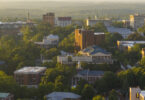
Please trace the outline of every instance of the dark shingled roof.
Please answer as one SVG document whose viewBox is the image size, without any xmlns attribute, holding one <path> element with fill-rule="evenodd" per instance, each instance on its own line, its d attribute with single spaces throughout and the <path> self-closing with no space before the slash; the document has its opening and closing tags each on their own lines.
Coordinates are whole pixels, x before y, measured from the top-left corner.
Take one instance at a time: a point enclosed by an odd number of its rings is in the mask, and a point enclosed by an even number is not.
<svg viewBox="0 0 145 100">
<path fill-rule="evenodd" d="M 104 75 L 104 71 L 95 71 L 85 70 L 81 70 L 83 71 L 79 71 L 78 74 L 80 75 L 87 76 L 85 75 L 92 76 L 97 76 Z"/>
<path fill-rule="evenodd" d="M 91 55 L 93 55 L 100 52 L 105 54 L 109 54 L 110 53 L 105 50 L 95 45 L 94 45 L 92 46 L 91 46 L 82 50 L 83 52 L 87 52 Z"/>
</svg>

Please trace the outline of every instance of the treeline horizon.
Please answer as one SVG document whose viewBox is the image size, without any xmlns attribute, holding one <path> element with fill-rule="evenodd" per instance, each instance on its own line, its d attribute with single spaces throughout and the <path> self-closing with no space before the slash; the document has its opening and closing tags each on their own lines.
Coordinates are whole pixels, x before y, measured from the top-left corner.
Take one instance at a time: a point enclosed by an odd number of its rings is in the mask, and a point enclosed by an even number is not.
<svg viewBox="0 0 145 100">
<path fill-rule="evenodd" d="M 118 3 L 112 2 L 114 3 L 108 2 L 95 3 L 89 2 L 58 2 L 54 1 L 40 2 L 36 1 L 38 2 L 0 2 L 0 21 L 2 21 L 8 19 L 15 19 L 19 20 L 28 18 L 27 17 L 27 13 L 29 12 L 30 14 L 30 18 L 33 19 L 42 19 L 42 15 L 48 12 L 53 12 L 57 15 L 55 16 L 72 16 L 74 20 L 75 19 L 85 19 L 89 17 L 91 17 L 93 20 L 95 15 L 96 16 L 99 18 L 107 18 L 105 17 L 120 19 L 128 19 L 130 14 L 138 13 L 143 14 L 145 14 L 145 4 L 143 3 Z"/>
</svg>

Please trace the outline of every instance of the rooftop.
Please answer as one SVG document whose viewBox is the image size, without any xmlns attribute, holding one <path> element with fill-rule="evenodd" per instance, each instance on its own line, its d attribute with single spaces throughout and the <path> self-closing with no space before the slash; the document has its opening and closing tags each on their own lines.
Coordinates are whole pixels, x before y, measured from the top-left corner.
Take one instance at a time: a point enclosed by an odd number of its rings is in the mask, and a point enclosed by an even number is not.
<svg viewBox="0 0 145 100">
<path fill-rule="evenodd" d="M 145 91 L 141 91 L 141 93 L 140 94 L 145 97 Z"/>
<path fill-rule="evenodd" d="M 94 71 L 88 70 L 83 70 L 81 71 L 80 72 L 79 70 L 78 75 L 89 76 L 97 76 L 104 75 L 104 71 L 96 71 L 92 70 Z"/>
<path fill-rule="evenodd" d="M 48 39 L 59 39 L 58 35 L 55 35 L 51 34 L 46 37 Z"/>
<path fill-rule="evenodd" d="M 106 33 L 100 32 L 96 32 L 98 33 L 94 33 L 94 35 L 99 35 L 104 34 Z"/>
<path fill-rule="evenodd" d="M 0 59 L 0 65 L 6 64 L 5 63 L 5 61 L 1 61 Z"/>
<path fill-rule="evenodd" d="M 117 32 L 118 33 L 122 35 L 128 35 L 132 33 L 132 31 L 130 29 L 124 28 L 111 27 L 107 27 L 108 32 L 113 33 Z M 125 38 L 125 37 L 124 36 L 124 38 Z"/>
<path fill-rule="evenodd" d="M 131 43 L 129 44 L 138 43 L 139 45 L 139 43 L 143 44 L 141 43 L 145 43 L 145 41 L 118 41 L 122 44 L 127 44 Z"/>
<path fill-rule="evenodd" d="M 145 44 L 145 41 L 118 41 L 120 45 L 124 46 L 128 46 L 132 47 L 136 44 Z"/>
<path fill-rule="evenodd" d="M 9 93 L 0 93 L 0 98 L 5 98 L 11 94 Z"/>
<path fill-rule="evenodd" d="M 15 71 L 14 73 L 17 74 L 36 74 L 46 70 L 46 67 L 41 67 L 35 66 L 37 67 L 24 67 Z"/>
<path fill-rule="evenodd" d="M 0 22 L 0 25 L 9 24 L 28 24 L 26 22 L 18 21 L 16 22 Z"/>
<path fill-rule="evenodd" d="M 82 50 L 82 52 L 89 53 L 91 55 L 95 55 L 95 54 L 100 52 L 106 54 L 110 54 L 110 53 L 103 49 L 95 45 L 91 46 Z"/>
<path fill-rule="evenodd" d="M 58 17 L 58 20 L 71 20 L 73 18 L 69 17 Z"/>
<path fill-rule="evenodd" d="M 45 97 L 50 98 L 50 100 L 64 100 L 64 98 L 68 98 L 75 99 L 80 98 L 82 96 L 69 92 L 53 92 L 49 94 Z M 49 99 L 48 98 L 48 100 L 49 100 Z"/>
</svg>

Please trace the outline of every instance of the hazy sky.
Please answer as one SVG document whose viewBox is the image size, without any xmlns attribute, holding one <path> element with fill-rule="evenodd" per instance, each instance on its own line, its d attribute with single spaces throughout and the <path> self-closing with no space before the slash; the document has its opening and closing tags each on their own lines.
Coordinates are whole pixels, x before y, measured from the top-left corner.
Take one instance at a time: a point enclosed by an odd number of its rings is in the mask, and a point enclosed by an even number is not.
<svg viewBox="0 0 145 100">
<path fill-rule="evenodd" d="M 116 2 L 145 2 L 145 0 L 0 0 L 1 1 L 6 1 L 4 2 L 13 1 L 86 1 L 91 2 L 89 1 L 94 2 L 105 2 L 103 1 L 108 2 L 113 2 L 111 1 Z"/>
</svg>

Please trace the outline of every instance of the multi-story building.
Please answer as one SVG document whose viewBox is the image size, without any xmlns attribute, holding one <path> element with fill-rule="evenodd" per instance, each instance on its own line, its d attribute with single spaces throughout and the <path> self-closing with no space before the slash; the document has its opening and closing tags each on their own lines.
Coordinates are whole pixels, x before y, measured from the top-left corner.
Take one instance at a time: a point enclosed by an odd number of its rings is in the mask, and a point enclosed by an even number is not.
<svg viewBox="0 0 145 100">
<path fill-rule="evenodd" d="M 56 35 L 54 35 L 50 34 L 49 36 L 45 37 L 44 38 L 42 42 L 34 42 L 35 44 L 40 46 L 42 48 L 46 48 L 46 49 L 57 46 L 57 45 L 59 42 L 59 37 Z"/>
<path fill-rule="evenodd" d="M 144 23 L 145 15 L 142 15 L 136 14 L 134 15 L 130 15 L 130 26 L 135 30 L 136 30 L 144 25 Z"/>
<path fill-rule="evenodd" d="M 131 87 L 129 90 L 129 100 L 145 100 L 145 91 L 143 91 L 138 87 Z"/>
<path fill-rule="evenodd" d="M 99 32 L 101 33 L 96 33 L 92 31 L 83 29 L 76 29 L 75 32 L 75 46 L 76 46 L 78 50 L 86 48 L 89 46 L 96 45 L 100 45 L 105 39 L 105 34 L 102 32 L 103 33 Z"/>
<path fill-rule="evenodd" d="M 86 25 L 89 26 L 93 26 L 97 24 L 98 23 L 104 23 L 105 26 L 110 26 L 112 23 L 113 22 L 109 19 L 94 19 L 96 20 L 87 19 L 86 21 Z"/>
<path fill-rule="evenodd" d="M 30 23 L 19 21 L 15 22 L 0 22 L 0 34 L 17 34 L 21 33 L 21 28 L 25 26 L 27 26 L 31 27 L 35 25 L 32 23 Z"/>
<path fill-rule="evenodd" d="M 70 17 L 59 17 L 57 18 L 56 19 L 56 26 L 64 27 L 72 24 L 72 18 Z"/>
<path fill-rule="evenodd" d="M 17 83 L 21 85 L 23 85 L 29 87 L 38 87 L 36 86 L 40 83 L 41 79 L 42 75 L 43 77 L 45 70 L 46 72 L 46 67 L 39 67 L 35 66 L 37 67 L 24 67 L 15 71 L 14 73 L 14 77 Z"/>
<path fill-rule="evenodd" d="M 80 95 L 69 92 L 53 92 L 45 96 L 46 98 L 46 100 L 80 100 L 81 98 L 81 96 Z"/>
<path fill-rule="evenodd" d="M 71 64 L 81 62 L 89 63 L 98 64 L 104 64 L 102 63 L 112 64 L 113 62 L 111 53 L 108 52 L 96 46 L 93 46 L 89 47 L 80 51 L 79 54 L 79 56 L 70 55 L 58 56 L 57 58 L 57 62 L 58 62 L 62 64 Z"/>
<path fill-rule="evenodd" d="M 83 79 L 87 81 L 88 81 L 88 83 L 92 84 L 93 83 L 97 80 L 103 77 L 104 73 L 103 71 L 94 71 L 86 70 L 82 70 L 78 72 L 72 79 L 72 86 L 76 86 L 81 79 Z"/>
<path fill-rule="evenodd" d="M 43 21 L 44 23 L 48 23 L 53 26 L 55 25 L 55 14 L 51 12 L 52 13 L 48 13 L 43 15 Z"/>
<path fill-rule="evenodd" d="M 0 93 L 0 100 L 14 100 L 14 96 L 12 94 L 8 93 Z"/>
<path fill-rule="evenodd" d="M 144 46 L 145 42 L 145 41 L 117 41 L 117 45 L 120 50 L 128 50 L 128 51 L 136 44 L 143 44 Z"/>
</svg>

